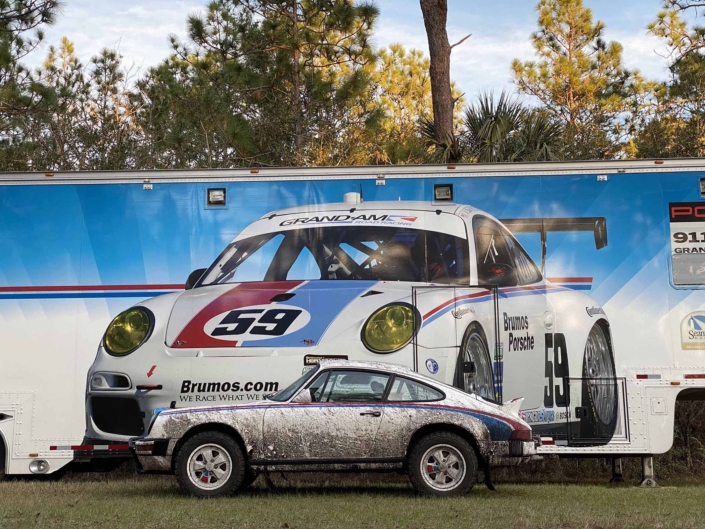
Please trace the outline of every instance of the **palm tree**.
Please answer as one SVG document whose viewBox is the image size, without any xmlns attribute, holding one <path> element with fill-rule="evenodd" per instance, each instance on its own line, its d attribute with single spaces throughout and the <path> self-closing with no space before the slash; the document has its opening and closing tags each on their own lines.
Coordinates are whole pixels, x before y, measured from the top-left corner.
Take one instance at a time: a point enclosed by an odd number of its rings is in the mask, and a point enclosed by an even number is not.
<svg viewBox="0 0 705 529">
<path fill-rule="evenodd" d="M 542 111 L 525 107 L 519 99 L 502 92 L 497 101 L 491 92 L 481 94 L 476 104 L 467 106 L 464 113 L 465 132 L 463 136 L 463 144 L 466 158 L 474 162 L 545 161 L 557 159 L 563 128 Z"/>
</svg>

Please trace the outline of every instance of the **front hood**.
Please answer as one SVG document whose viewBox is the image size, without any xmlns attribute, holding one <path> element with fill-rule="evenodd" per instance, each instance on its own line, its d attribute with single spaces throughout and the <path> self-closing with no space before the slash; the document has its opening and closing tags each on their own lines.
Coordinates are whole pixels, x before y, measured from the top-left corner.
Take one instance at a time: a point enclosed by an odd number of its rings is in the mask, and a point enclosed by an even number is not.
<svg viewBox="0 0 705 529">
<path fill-rule="evenodd" d="M 351 303 L 364 298 L 364 310 L 354 310 L 361 317 L 370 315 L 369 309 L 403 297 L 408 298 L 411 291 L 409 284 L 368 281 L 315 281 L 258 282 L 208 286 L 186 291 L 176 300 L 170 318 L 166 335 L 166 345 L 175 348 L 270 347 L 304 347 L 317 345 L 336 319 Z M 349 325 L 355 322 L 345 321 Z"/>
</svg>

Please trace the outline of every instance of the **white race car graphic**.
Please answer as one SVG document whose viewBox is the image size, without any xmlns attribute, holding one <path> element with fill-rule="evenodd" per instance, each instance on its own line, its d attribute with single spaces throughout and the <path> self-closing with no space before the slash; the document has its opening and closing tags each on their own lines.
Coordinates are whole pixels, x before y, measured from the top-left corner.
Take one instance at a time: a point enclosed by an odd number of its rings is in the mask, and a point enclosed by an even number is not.
<svg viewBox="0 0 705 529">
<path fill-rule="evenodd" d="M 118 316 L 109 327 L 89 374 L 87 391 L 88 439 L 121 440 L 144 434 L 155 410 L 254 401 L 287 385 L 322 358 L 389 362 L 406 366 L 495 402 L 523 396 L 523 414 L 536 430 L 579 444 L 608 443 L 617 429 L 619 396 L 608 320 L 599 304 L 587 295 L 549 282 L 508 229 L 545 234 L 545 230 L 594 230 L 598 248 L 606 244 L 605 219 L 513 219 L 503 223 L 483 212 L 468 206 L 402 201 L 318 205 L 274 212 L 254 222 L 236 237 L 209 269 L 192 273 L 185 291 L 147 300 Z"/>
</svg>

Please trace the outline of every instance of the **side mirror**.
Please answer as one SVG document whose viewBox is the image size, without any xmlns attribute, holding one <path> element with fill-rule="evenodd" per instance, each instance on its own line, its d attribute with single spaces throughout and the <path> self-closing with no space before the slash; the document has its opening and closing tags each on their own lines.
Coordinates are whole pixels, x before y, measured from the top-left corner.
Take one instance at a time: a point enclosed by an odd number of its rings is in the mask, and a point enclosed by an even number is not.
<svg viewBox="0 0 705 529">
<path fill-rule="evenodd" d="M 298 395 L 292 399 L 292 402 L 295 403 L 307 404 L 312 403 L 312 400 L 310 390 L 306 389 L 305 389 L 301 391 L 300 391 Z"/>
<path fill-rule="evenodd" d="M 201 269 L 197 269 L 190 273 L 185 284 L 185 290 L 191 290 L 194 286 L 207 270 L 205 267 Z"/>
</svg>

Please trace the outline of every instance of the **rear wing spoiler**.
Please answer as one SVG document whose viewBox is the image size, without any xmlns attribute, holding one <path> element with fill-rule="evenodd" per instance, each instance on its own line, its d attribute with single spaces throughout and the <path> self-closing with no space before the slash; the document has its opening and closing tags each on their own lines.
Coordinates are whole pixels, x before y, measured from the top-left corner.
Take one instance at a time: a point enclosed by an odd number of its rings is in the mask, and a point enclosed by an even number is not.
<svg viewBox="0 0 705 529">
<path fill-rule="evenodd" d="M 607 233 L 607 223 L 605 217 L 578 217 L 574 218 L 531 218 L 503 219 L 499 220 L 513 233 L 539 233 L 541 236 L 542 253 L 541 258 L 541 268 L 542 274 L 545 270 L 545 265 L 547 245 L 547 233 L 552 232 L 593 232 L 596 250 L 599 250 L 607 246 L 608 242 Z"/>
</svg>

